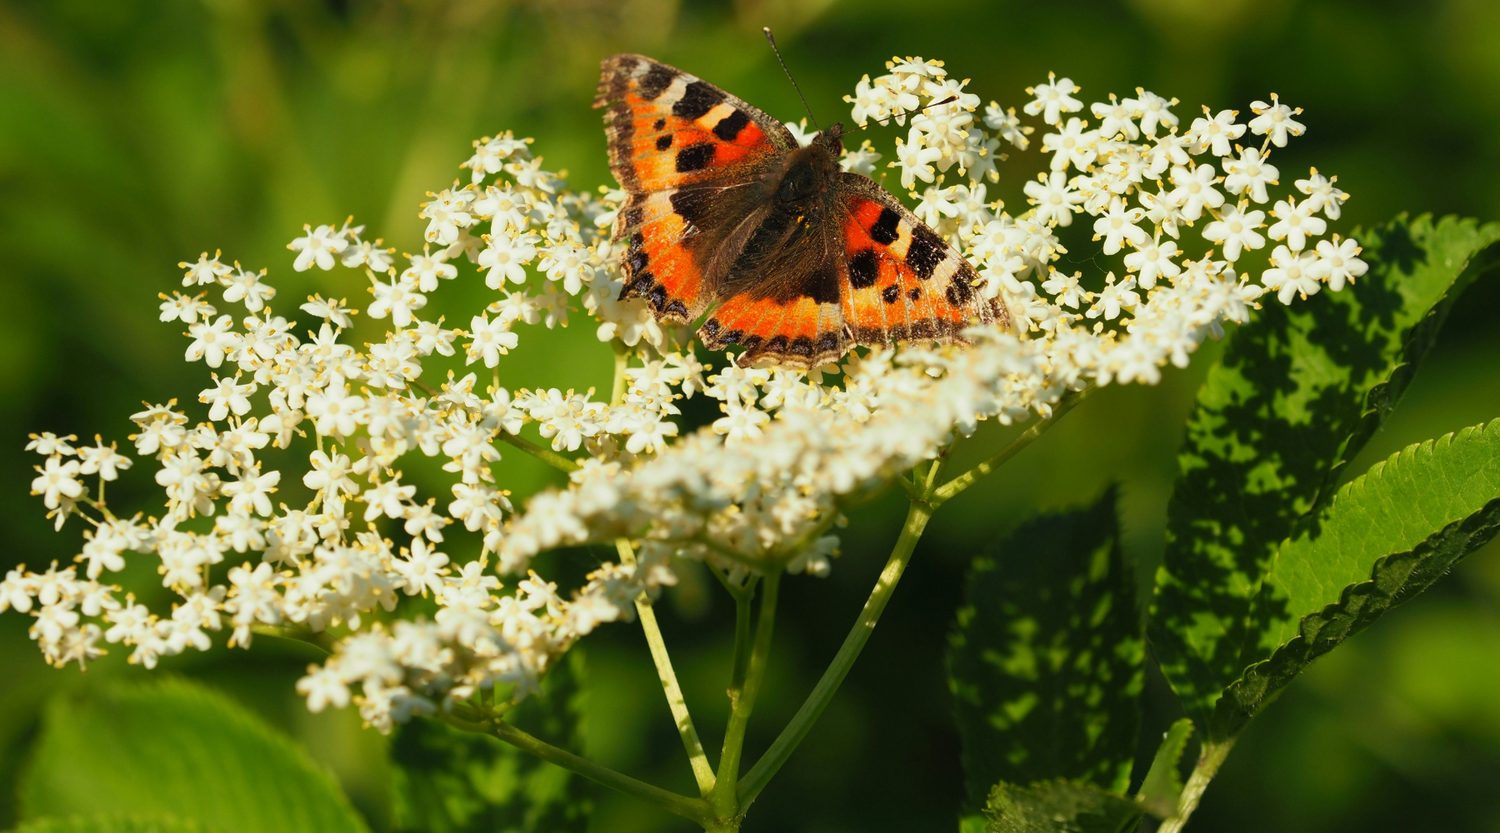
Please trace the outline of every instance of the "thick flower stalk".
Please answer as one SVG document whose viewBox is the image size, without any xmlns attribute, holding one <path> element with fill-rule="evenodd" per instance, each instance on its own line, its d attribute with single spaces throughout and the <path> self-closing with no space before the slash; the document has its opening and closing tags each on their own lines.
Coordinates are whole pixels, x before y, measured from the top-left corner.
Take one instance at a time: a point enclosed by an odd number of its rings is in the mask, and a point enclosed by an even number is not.
<svg viewBox="0 0 1500 833">
<path fill-rule="evenodd" d="M 915 213 L 971 257 L 985 294 L 1006 304 L 1014 329 L 971 328 L 969 345 L 908 344 L 856 353 L 807 373 L 776 367 L 738 368 L 725 357 L 695 355 L 685 329 L 659 325 L 644 301 L 624 301 L 610 230 L 621 192 L 573 190 L 510 132 L 476 141 L 465 177 L 420 206 L 427 226 L 420 250 L 400 255 L 350 222 L 309 226 L 289 246 L 294 270 L 357 269 L 370 283 L 365 317 L 384 329 L 362 347 L 351 337 L 357 309 L 344 299 L 309 298 L 289 319 L 276 311 L 266 274 L 205 254 L 184 266 L 183 290 L 162 296 L 161 321 L 187 327 L 185 359 L 208 370 L 203 391 L 134 413 L 134 459 L 110 445 L 41 433 L 27 446 L 44 457 L 33 485 L 60 531 L 71 520 L 84 531 L 76 564 L 12 570 L 0 585 L 0 606 L 35 617 L 31 632 L 49 663 L 84 665 L 115 643 L 145 667 L 185 650 L 250 645 L 255 633 L 302 637 L 331 651 L 297 685 L 312 710 L 355 703 L 366 721 L 383 731 L 417 713 L 442 713 L 477 727 L 530 692 L 562 653 L 601 623 L 644 615 L 682 558 L 707 562 L 744 610 L 732 737 L 752 703 L 762 636 L 749 640 L 748 594 L 788 573 L 828 573 L 843 511 L 898 481 L 922 508 L 899 548 L 907 559 L 932 508 L 1000 463 L 998 459 L 937 488 L 942 452 L 987 419 L 1007 424 L 1066 410 L 1084 390 L 1113 383 L 1155 382 L 1229 322 L 1243 322 L 1266 290 L 1288 305 L 1364 274 L 1356 241 L 1323 236 L 1347 196 L 1315 169 L 1287 190 L 1269 157 L 1306 128 L 1280 99 L 1252 102 L 1246 123 L 1235 110 L 1209 110 L 1185 124 L 1172 110 L 1179 102 L 1142 90 L 1085 106 L 1071 80 L 1049 76 L 1021 111 L 982 102 L 936 60 L 896 59 L 848 98 L 856 124 L 886 119 L 906 129 L 887 168 L 917 202 Z M 491 374 L 521 348 L 521 326 L 567 326 L 581 312 L 614 352 L 617 378 L 609 397 L 546 386 L 508 391 Z M 623 554 L 567 593 L 530 570 L 541 551 L 603 543 Z M 520 450 L 568 472 L 568 485 L 518 499 L 497 480 L 493 463 Z M 152 472 L 165 500 L 156 515 L 115 515 L 103 490 L 134 463 Z M 1039 129 L 1041 158 L 1017 214 L 989 195 L 1005 147 L 1027 152 Z M 1091 223 L 1107 275 L 1060 273 L 1058 228 Z M 426 315 L 428 297 L 452 280 L 484 281 L 490 303 L 453 323 Z M 134 558 L 152 558 L 174 605 L 151 610 L 109 579 Z M 422 496 L 400 468 L 413 454 L 437 459 L 452 477 L 446 493 Z M 705 429 L 683 434 L 676 400 L 696 395 L 716 399 L 722 416 Z M 844 155 L 844 168 L 880 177 L 880 155 L 869 140 Z M 689 721 L 683 734 L 706 797 L 715 783 Z M 434 600 L 434 616 L 371 617 L 418 595 Z M 1253 278 L 1237 268 L 1246 252 L 1271 247 L 1270 267 Z M 717 818 L 741 805 L 714 793 Z M 752 772 L 750 798 L 776 766 Z"/>
</svg>

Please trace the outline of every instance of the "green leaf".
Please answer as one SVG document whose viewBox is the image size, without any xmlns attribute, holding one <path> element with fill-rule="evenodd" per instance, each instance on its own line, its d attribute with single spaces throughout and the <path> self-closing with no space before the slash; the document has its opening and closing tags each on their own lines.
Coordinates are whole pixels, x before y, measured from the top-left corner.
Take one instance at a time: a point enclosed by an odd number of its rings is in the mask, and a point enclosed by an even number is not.
<svg viewBox="0 0 1500 833">
<path fill-rule="evenodd" d="M 1172 724 L 1158 749 L 1138 794 L 1138 799 L 1146 810 L 1161 818 L 1168 818 L 1176 813 L 1183 786 L 1179 766 L 1181 757 L 1193 730 L 1193 722 L 1187 718 L 1182 718 Z"/>
<path fill-rule="evenodd" d="M 367 829 L 331 775 L 312 761 L 305 752 L 238 704 L 203 686 L 182 680 L 147 686 L 107 686 L 55 697 L 45 710 L 41 732 L 19 790 L 21 818 L 106 814 L 192 819 L 207 828 L 238 833 L 364 833 Z"/>
<path fill-rule="evenodd" d="M 1401 217 L 1380 228 L 1355 232 L 1371 270 L 1353 286 L 1287 307 L 1269 299 L 1255 320 L 1240 329 L 1202 387 L 1179 458 L 1181 470 L 1169 504 L 1166 553 L 1157 577 L 1150 629 L 1153 652 L 1188 714 L 1212 736 L 1218 730 L 1206 720 L 1223 692 L 1258 656 L 1260 624 L 1252 621 L 1252 605 L 1278 544 L 1292 532 L 1296 521 L 1325 501 L 1345 467 L 1389 414 L 1434 340 L 1457 293 L 1500 259 L 1500 225 L 1478 226 L 1470 220 Z"/>
<path fill-rule="evenodd" d="M 1021 526 L 991 554 L 975 558 L 967 582 L 967 603 L 959 612 L 948 655 L 949 685 L 955 699 L 971 810 L 977 810 L 996 782 L 1026 783 L 1060 778 L 1084 780 L 1118 792 L 1127 787 L 1137 741 L 1144 647 L 1135 600 L 1134 576 L 1120 546 L 1114 487 L 1088 508 L 1038 517 Z"/>
<path fill-rule="evenodd" d="M 592 784 L 581 777 L 542 761 L 492 737 L 463 731 L 433 720 L 416 719 L 400 727 L 391 749 L 395 771 L 394 830 L 416 833 L 531 833 L 562 833 L 586 830 L 592 807 Z M 584 655 L 576 646 L 544 677 L 541 694 L 530 696 L 508 714 L 506 720 L 555 745 L 583 753 Z"/>
<path fill-rule="evenodd" d="M 23 824 L 14 829 L 11 833 L 207 833 L 208 829 L 195 822 L 183 820 L 172 816 L 150 817 L 107 815 L 75 816 L 67 818 L 46 818 Z"/>
<path fill-rule="evenodd" d="M 1406 448 L 1344 487 L 1327 507 L 1280 547 L 1259 599 L 1267 625 L 1260 646 L 1269 660 L 1253 665 L 1220 702 L 1215 717 L 1221 733 L 1234 734 L 1311 661 L 1374 622 L 1388 608 L 1415 595 L 1448 571 L 1457 561 L 1492 538 L 1500 527 L 1500 419 Z"/>
<path fill-rule="evenodd" d="M 1142 815 L 1142 808 L 1130 799 L 1105 791 L 1090 783 L 1077 781 L 1057 780 L 1035 783 L 1022 788 L 1001 781 L 991 792 L 986 813 L 990 819 L 985 833 L 1120 833 L 1134 829 Z"/>
</svg>

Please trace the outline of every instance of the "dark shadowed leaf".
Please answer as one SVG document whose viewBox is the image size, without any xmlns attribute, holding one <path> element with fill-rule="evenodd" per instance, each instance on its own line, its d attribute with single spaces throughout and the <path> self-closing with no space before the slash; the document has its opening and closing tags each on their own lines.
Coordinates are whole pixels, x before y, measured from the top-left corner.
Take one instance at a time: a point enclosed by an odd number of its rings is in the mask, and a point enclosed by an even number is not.
<svg viewBox="0 0 1500 833">
<path fill-rule="evenodd" d="M 311 761 L 301 749 L 239 705 L 205 687 L 177 680 L 150 686 L 114 686 L 56 698 L 46 709 L 42 731 L 19 791 L 23 819 L 110 814 L 191 820 L 211 830 L 238 833 L 364 833 L 367 829 L 330 774 Z"/>
<path fill-rule="evenodd" d="M 967 599 L 950 640 L 949 675 L 960 730 L 971 811 L 978 810 L 997 781 L 1019 784 L 1056 779 L 1079 779 L 1119 793 L 1127 787 L 1137 739 L 1144 645 L 1136 606 L 1133 573 L 1120 548 L 1115 488 L 1109 489 L 1092 507 L 1042 516 L 1025 523 L 991 553 L 975 559 L 967 582 Z"/>
<path fill-rule="evenodd" d="M 1034 783 L 1024 788 L 1005 783 L 997 784 L 991 793 L 987 810 L 988 822 L 985 833 L 1119 833 L 1134 830 L 1142 815 L 1142 808 L 1134 801 L 1106 791 L 1090 783 L 1077 781 L 1057 780 Z"/>
<path fill-rule="evenodd" d="M 1329 496 L 1342 470 L 1389 414 L 1434 340 L 1457 293 L 1497 261 L 1500 225 L 1478 226 L 1471 220 L 1399 217 L 1381 228 L 1356 232 L 1371 270 L 1356 285 L 1287 307 L 1269 299 L 1254 321 L 1240 329 L 1202 387 L 1179 459 L 1181 470 L 1168 508 L 1167 550 L 1157 578 L 1150 629 L 1153 651 L 1187 712 L 1212 737 L 1218 730 L 1205 721 L 1223 692 L 1258 656 L 1260 623 L 1252 621 L 1252 605 L 1275 550 L 1300 519 Z M 1275 618 L 1282 613 L 1265 606 L 1255 614 Z"/>
<path fill-rule="evenodd" d="M 1491 539 L 1500 527 L 1500 419 L 1406 448 L 1344 487 L 1323 510 L 1280 547 L 1263 587 L 1261 601 L 1277 611 L 1292 611 L 1296 616 L 1269 617 L 1261 639 L 1267 661 L 1252 665 L 1244 678 L 1233 684 L 1213 716 L 1223 737 L 1234 733 L 1311 661 L 1371 624 L 1390 607 L 1425 589 L 1463 557 Z"/>
<path fill-rule="evenodd" d="M 436 720 L 416 719 L 400 727 L 392 745 L 395 779 L 394 830 L 409 833 L 563 833 L 586 830 L 592 806 L 591 783 L 489 736 L 462 731 Z M 507 715 L 507 721 L 554 745 L 582 754 L 584 733 L 584 655 L 576 646 L 544 677 L 541 694 L 529 697 Z"/>
</svg>

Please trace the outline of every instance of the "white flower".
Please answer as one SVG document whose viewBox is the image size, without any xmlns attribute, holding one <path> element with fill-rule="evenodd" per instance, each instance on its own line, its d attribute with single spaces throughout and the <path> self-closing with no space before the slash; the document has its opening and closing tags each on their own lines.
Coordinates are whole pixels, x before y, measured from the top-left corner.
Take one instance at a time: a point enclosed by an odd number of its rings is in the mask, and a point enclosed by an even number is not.
<svg viewBox="0 0 1500 833">
<path fill-rule="evenodd" d="M 712 430 L 716 433 L 725 435 L 728 442 L 732 443 L 750 440 L 761 436 L 765 425 L 770 421 L 769 415 L 751 405 L 745 405 L 735 402 L 727 402 L 724 408 L 726 415 L 712 423 Z"/>
<path fill-rule="evenodd" d="M 1299 136 L 1305 132 L 1305 126 L 1291 117 L 1302 113 L 1301 108 L 1294 109 L 1280 103 L 1276 95 L 1272 93 L 1272 104 L 1261 101 L 1252 102 L 1251 110 L 1258 115 L 1248 123 L 1249 129 L 1256 135 L 1269 135 L 1271 143 L 1278 147 L 1286 147 L 1288 135 Z"/>
<path fill-rule="evenodd" d="M 1256 231 L 1264 225 L 1265 212 L 1257 210 L 1242 212 L 1236 206 L 1230 206 L 1224 210 L 1217 221 L 1210 223 L 1204 228 L 1203 235 L 1208 240 L 1222 244 L 1225 259 L 1230 262 L 1237 261 L 1244 250 L 1253 250 L 1262 248 L 1265 244 L 1265 238 Z"/>
<path fill-rule="evenodd" d="M 1172 172 L 1171 181 L 1176 187 L 1168 195 L 1168 199 L 1179 207 L 1183 218 L 1188 221 L 1195 221 L 1201 217 L 1204 209 L 1218 209 L 1224 204 L 1225 198 L 1214 186 L 1218 181 L 1213 163 L 1205 162 L 1195 166 L 1191 171 L 1183 167 L 1175 167 Z"/>
<path fill-rule="evenodd" d="M 1269 236 L 1275 240 L 1286 240 L 1289 248 L 1293 251 L 1300 251 L 1306 247 L 1308 236 L 1318 236 L 1326 231 L 1327 224 L 1324 219 L 1314 216 L 1306 202 L 1297 205 L 1289 199 L 1277 202 L 1271 213 L 1279 220 L 1268 229 Z"/>
<path fill-rule="evenodd" d="M 1334 186 L 1338 177 L 1327 178 L 1321 175 L 1316 168 L 1312 168 L 1308 179 L 1295 180 L 1295 187 L 1309 198 L 1305 201 L 1311 211 L 1323 211 L 1327 219 L 1336 220 L 1340 219 L 1342 203 L 1348 199 L 1348 194 Z"/>
<path fill-rule="evenodd" d="M 1262 283 L 1269 289 L 1277 292 L 1280 303 L 1289 304 L 1299 295 L 1304 299 L 1320 291 L 1321 285 L 1314 268 L 1318 256 L 1312 252 L 1291 252 L 1284 246 L 1278 246 L 1270 257 L 1271 267 L 1262 273 Z"/>
<path fill-rule="evenodd" d="M 130 468 L 133 462 L 130 458 L 118 452 L 116 445 L 112 443 L 107 447 L 103 445 L 102 440 L 96 436 L 96 445 L 91 447 L 80 447 L 77 452 L 80 459 L 80 473 L 86 475 L 98 474 L 103 480 L 112 481 L 117 479 L 120 471 Z"/>
<path fill-rule="evenodd" d="M 368 274 L 372 284 L 371 291 L 375 299 L 368 309 L 369 315 L 375 319 L 382 319 L 390 315 L 393 325 L 403 328 L 409 326 L 414 319 L 413 312 L 421 309 L 426 305 L 427 299 L 423 294 L 419 293 L 409 280 L 392 276 L 388 282 L 381 281 L 372 273 Z"/>
<path fill-rule="evenodd" d="M 1309 274 L 1327 283 L 1331 291 L 1341 291 L 1346 282 L 1353 283 L 1355 278 L 1362 276 L 1368 271 L 1368 265 L 1357 256 L 1361 251 L 1361 247 L 1352 239 L 1339 239 L 1338 235 L 1334 235 L 1333 241 L 1319 241 L 1316 248 L 1318 259 L 1308 270 Z"/>
<path fill-rule="evenodd" d="M 901 167 L 901 185 L 908 190 L 913 190 L 916 180 L 930 183 L 934 181 L 935 172 L 932 164 L 944 156 L 941 149 L 924 145 L 922 132 L 914 125 L 910 130 L 906 141 L 897 140 L 896 161 L 891 162 L 889 167 Z"/>
<path fill-rule="evenodd" d="M 281 471 L 272 471 L 262 475 L 257 466 L 241 470 L 238 481 L 224 483 L 222 487 L 224 494 L 232 498 L 230 504 L 233 510 L 247 513 L 253 511 L 262 516 L 269 516 L 272 510 L 270 495 L 274 493 L 281 477 Z"/>
<path fill-rule="evenodd" d="M 1122 104 L 1140 113 L 1140 131 L 1148 136 L 1156 136 L 1158 127 L 1175 128 L 1178 124 L 1178 118 L 1169 110 L 1179 102 L 1175 97 L 1169 100 L 1141 88 L 1136 87 L 1137 98 L 1123 100 Z"/>
<path fill-rule="evenodd" d="M 212 323 L 204 321 L 193 324 L 189 327 L 189 335 L 194 339 L 185 352 L 186 361 L 195 361 L 201 358 L 211 368 L 218 368 L 230 353 L 238 350 L 242 342 L 242 336 L 229 330 L 234 324 L 230 316 L 224 315 Z"/>
<path fill-rule="evenodd" d="M 998 103 L 992 101 L 986 108 L 984 118 L 985 125 L 998 133 L 1002 139 L 1020 150 L 1027 150 L 1030 142 L 1029 136 L 1035 129 L 1030 126 L 1022 126 L 1014 108 L 1002 109 Z"/>
<path fill-rule="evenodd" d="M 257 272 L 237 268 L 232 277 L 228 278 L 223 295 L 224 302 L 233 303 L 242 301 L 249 312 L 257 312 L 264 309 L 266 301 L 275 296 L 275 289 L 259 281 L 267 275 L 264 269 Z M 185 311 L 183 321 L 187 321 L 190 314 Z"/>
<path fill-rule="evenodd" d="M 349 456 L 336 452 L 331 456 L 320 450 L 310 454 L 310 460 L 313 470 L 304 475 L 303 482 L 308 488 L 334 496 L 341 494 L 357 494 L 359 489 L 349 476 L 351 464 Z"/>
<path fill-rule="evenodd" d="M 1217 156 L 1228 156 L 1232 150 L 1232 141 L 1242 136 L 1246 129 L 1245 125 L 1234 123 L 1239 111 L 1221 110 L 1215 115 L 1210 115 L 1210 110 L 1205 106 L 1203 111 L 1205 116 L 1195 119 L 1185 137 L 1194 146 L 1194 152 L 1200 153 L 1207 149 Z"/>
<path fill-rule="evenodd" d="M 1106 255 L 1116 254 L 1121 248 L 1123 243 L 1127 241 L 1134 246 L 1139 246 L 1151 237 L 1149 233 L 1137 224 L 1144 218 L 1144 210 L 1139 208 L 1126 208 L 1123 200 L 1116 200 L 1107 212 L 1094 222 L 1095 239 L 1104 238 L 1102 250 Z"/>
<path fill-rule="evenodd" d="M 533 260 L 537 253 L 535 246 L 537 240 L 534 235 L 528 233 L 513 236 L 505 234 L 487 236 L 488 246 L 479 255 L 479 267 L 487 269 L 486 284 L 491 289 L 500 289 L 506 280 L 515 284 L 525 283 L 528 277 L 524 266 Z"/>
<path fill-rule="evenodd" d="M 85 491 L 84 486 L 76 480 L 81 465 L 75 460 L 64 461 L 60 456 L 52 456 L 46 460 L 44 466 L 34 466 L 39 476 L 32 481 L 30 493 L 43 495 L 44 505 L 49 509 L 57 509 L 62 499 L 71 500 L 80 497 Z"/>
<path fill-rule="evenodd" d="M 422 254 L 405 254 L 411 264 L 400 273 L 401 280 L 413 283 L 419 292 L 430 293 L 438 288 L 439 280 L 451 280 L 457 276 L 457 268 L 446 262 L 446 252 L 431 253 L 429 246 L 424 245 Z"/>
<path fill-rule="evenodd" d="M 250 403 L 248 397 L 256 392 L 257 386 L 254 382 L 239 384 L 239 373 L 232 378 L 220 378 L 214 373 L 215 387 L 203 390 L 199 396 L 199 401 L 210 405 L 209 417 L 210 421 L 222 421 L 231 411 L 237 416 L 242 416 L 250 410 Z"/>
<path fill-rule="evenodd" d="M 299 272 L 306 271 L 315 265 L 322 270 L 331 270 L 335 264 L 335 255 L 342 253 L 348 247 L 348 241 L 330 225 L 323 224 L 313 228 L 309 225 L 304 225 L 305 235 L 288 244 L 288 248 L 299 253 L 294 261 L 294 269 Z"/>
<path fill-rule="evenodd" d="M 1140 247 L 1138 251 L 1124 257 L 1126 268 L 1137 272 L 1137 280 L 1141 288 L 1148 289 L 1155 287 L 1158 277 L 1173 278 L 1180 274 L 1182 270 L 1173 259 L 1181 253 L 1175 243 L 1170 241 L 1150 242 Z"/>
<path fill-rule="evenodd" d="M 1091 110 L 1096 119 L 1100 119 L 1099 136 L 1106 138 L 1114 138 L 1121 135 L 1132 141 L 1140 137 L 1140 131 L 1134 122 L 1139 113 L 1138 103 L 1128 98 L 1119 102 L 1112 93 L 1108 103 L 1096 102 L 1091 105 Z"/>
<path fill-rule="evenodd" d="M 1049 82 L 1027 88 L 1026 92 L 1034 96 L 1034 100 L 1026 104 L 1023 109 L 1029 115 L 1042 114 L 1044 123 L 1056 125 L 1061 124 L 1061 114 L 1067 112 L 1077 112 L 1083 108 L 1083 103 L 1071 95 L 1080 89 L 1069 78 L 1057 79 L 1053 73 L 1049 73 Z"/>
<path fill-rule="evenodd" d="M 1085 130 L 1087 123 L 1073 116 L 1062 128 L 1060 133 L 1051 133 L 1043 135 L 1043 151 L 1054 153 L 1050 167 L 1054 171 L 1064 171 L 1070 163 L 1081 172 L 1087 171 L 1097 156 L 1095 144 L 1099 137 L 1098 131 Z"/>
<path fill-rule="evenodd" d="M 482 360 L 486 367 L 497 367 L 500 356 L 505 354 L 518 345 L 518 336 L 509 330 L 509 322 L 503 318 L 489 319 L 487 315 L 472 317 L 468 335 L 470 340 L 466 347 L 466 365 Z"/>
<path fill-rule="evenodd" d="M 475 195 L 471 191 L 446 189 L 436 194 L 428 194 L 433 199 L 423 204 L 419 216 L 430 220 L 424 235 L 427 242 L 445 246 L 458 242 L 460 231 L 473 225 L 477 220 L 469 211 Z"/>
<path fill-rule="evenodd" d="M 348 688 L 342 680 L 336 667 L 308 665 L 308 674 L 296 683 L 296 691 L 306 697 L 309 711 L 319 713 L 330 704 L 337 708 L 342 708 L 348 705 L 351 696 Z"/>
<path fill-rule="evenodd" d="M 1263 203 L 1269 200 L 1267 186 L 1278 184 L 1280 170 L 1266 161 L 1264 157 L 1257 148 L 1242 148 L 1240 160 L 1226 160 L 1224 165 L 1228 175 L 1225 180 L 1225 187 L 1232 194 L 1248 193 L 1255 202 Z"/>
<path fill-rule="evenodd" d="M 1028 202 L 1036 206 L 1035 218 L 1040 222 L 1065 227 L 1070 225 L 1079 205 L 1085 198 L 1072 188 L 1065 173 L 1055 170 L 1049 173 L 1039 174 L 1036 182 L 1026 182 L 1023 189 L 1028 198 Z"/>
<path fill-rule="evenodd" d="M 363 397 L 351 394 L 345 384 L 308 396 L 306 404 L 306 415 L 313 421 L 316 432 L 325 436 L 348 437 L 356 432 L 366 405 Z"/>
</svg>

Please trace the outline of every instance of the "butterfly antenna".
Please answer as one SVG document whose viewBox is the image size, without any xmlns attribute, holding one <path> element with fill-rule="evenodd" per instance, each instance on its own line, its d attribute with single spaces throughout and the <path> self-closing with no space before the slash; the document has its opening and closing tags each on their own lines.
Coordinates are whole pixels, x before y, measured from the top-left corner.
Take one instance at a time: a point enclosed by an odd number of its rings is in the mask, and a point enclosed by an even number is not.
<svg viewBox="0 0 1500 833">
<path fill-rule="evenodd" d="M 821 129 L 806 100 L 790 71 L 776 44 L 774 37 L 769 27 L 763 27 L 763 31 L 784 71 L 800 98 L 808 115 L 816 129 Z"/>
<path fill-rule="evenodd" d="M 952 95 L 939 101 L 933 102 L 915 110 L 893 113 L 883 118 L 870 121 L 851 130 L 846 129 L 839 134 L 840 138 L 855 132 L 867 129 L 872 124 L 883 125 L 898 117 L 917 114 L 931 108 L 948 104 L 958 100 L 957 95 Z"/>
</svg>

